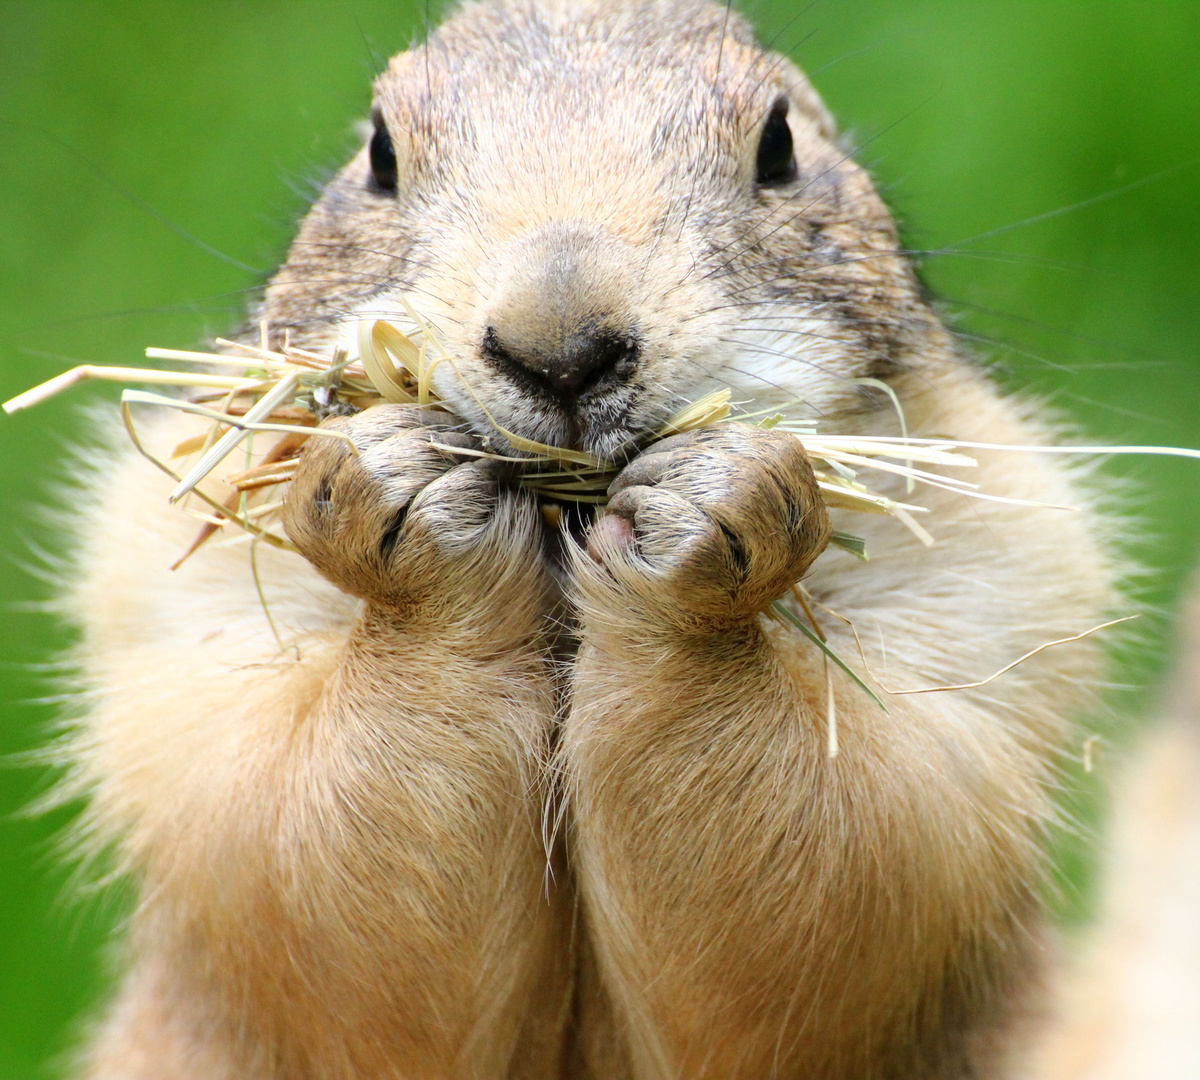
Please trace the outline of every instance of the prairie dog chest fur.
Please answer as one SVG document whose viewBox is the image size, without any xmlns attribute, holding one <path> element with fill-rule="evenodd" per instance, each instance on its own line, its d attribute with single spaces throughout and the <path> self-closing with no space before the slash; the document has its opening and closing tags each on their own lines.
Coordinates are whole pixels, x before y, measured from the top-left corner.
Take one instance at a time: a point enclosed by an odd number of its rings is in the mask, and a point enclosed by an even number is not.
<svg viewBox="0 0 1200 1080">
<path fill-rule="evenodd" d="M 894 225 L 865 174 L 837 145 L 832 121 L 799 70 L 758 46 L 740 16 L 703 3 L 502 3 L 467 4 L 378 78 L 369 137 L 316 203 L 255 313 L 275 337 L 312 349 L 353 348 L 361 321 L 427 318 L 447 350 L 431 375 L 442 413 L 392 403 L 325 422 L 342 436 L 307 443 L 283 512 L 294 552 L 215 550 L 176 575 L 163 552 L 188 538 L 138 460 L 122 463 L 111 498 L 89 516 L 76 595 L 96 704 L 74 746 L 97 834 L 114 840 L 145 890 L 130 938 L 127 981 L 91 1052 L 93 1076 L 802 1077 L 1000 1075 L 1036 979 L 1039 853 L 1053 753 L 1096 668 L 1088 642 L 1037 655 L 1011 683 L 950 697 L 897 697 L 884 713 L 794 629 L 761 614 L 803 578 L 834 649 L 861 659 L 892 686 L 958 683 L 1098 620 L 1110 575 L 1085 514 L 1063 519 L 1030 504 L 1074 500 L 1072 478 L 1034 455 L 981 454 L 978 480 L 996 501 L 975 504 L 935 486 L 920 494 L 937 549 L 886 517 L 855 524 L 873 552 L 870 569 L 827 547 L 833 513 L 793 435 L 740 423 L 649 445 L 662 421 L 712 389 L 728 388 L 750 416 L 779 412 L 844 434 L 893 434 L 892 392 L 914 431 L 1016 445 L 1052 436 L 1033 408 L 1004 399 L 953 347 L 900 251 Z M 539 507 L 488 454 L 519 458 L 529 440 L 590 454 L 622 468 L 602 517 L 584 515 L 552 568 Z M 568 662 L 550 651 L 566 603 L 580 646 Z M 290 650 L 283 655 L 260 614 L 264 591 Z M 131 535 L 109 506 L 129 507 L 146 527 Z M 836 702 L 841 748 L 829 754 L 829 702 Z"/>
</svg>

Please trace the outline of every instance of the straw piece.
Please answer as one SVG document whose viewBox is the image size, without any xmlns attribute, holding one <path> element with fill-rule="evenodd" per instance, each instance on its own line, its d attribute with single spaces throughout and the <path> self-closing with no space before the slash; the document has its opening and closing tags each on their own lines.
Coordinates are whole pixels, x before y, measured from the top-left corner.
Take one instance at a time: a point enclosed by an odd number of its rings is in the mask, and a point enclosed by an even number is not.
<svg viewBox="0 0 1200 1080">
<path fill-rule="evenodd" d="M 788 624 L 798 630 L 813 643 L 835 664 L 840 668 L 887 714 L 889 711 L 883 701 L 868 685 L 833 652 L 829 645 L 779 601 L 772 603 L 772 609 L 785 619 Z"/>
<path fill-rule="evenodd" d="M 202 546 L 222 527 L 230 521 L 240 524 L 235 515 L 241 500 L 243 489 L 238 488 L 226 500 L 223 505 L 223 516 L 219 519 L 207 519 L 205 525 L 182 556 L 171 566 L 172 570 L 178 569 L 186 559 Z M 293 433 L 285 435 L 268 451 L 260 465 L 259 469 L 275 467 L 283 460 L 294 455 L 307 440 L 307 435 Z M 279 477 L 269 482 L 276 485 L 291 477 Z"/>
<path fill-rule="evenodd" d="M 279 485 L 293 479 L 295 475 L 295 468 L 289 470 L 257 478 L 251 478 L 240 480 L 233 484 L 234 488 L 240 493 L 259 491 L 265 488 Z"/>
<path fill-rule="evenodd" d="M 827 654 L 824 661 L 826 681 L 827 715 L 827 757 L 832 760 L 837 757 L 839 750 L 835 695 L 833 679 L 833 669 Z"/>
<path fill-rule="evenodd" d="M 190 402 L 142 391 L 127 390 L 122 393 L 122 403 L 156 405 L 199 416 L 246 431 L 257 431 L 281 433 L 290 432 L 305 435 L 337 438 L 347 443 L 353 453 L 357 456 L 358 451 L 352 437 L 344 432 L 326 428 L 252 421 L 248 417 L 239 417 L 207 408 Z"/>
<path fill-rule="evenodd" d="M 180 480 L 179 475 L 157 457 L 149 452 L 141 441 L 133 421 L 130 403 L 123 398 L 120 409 L 123 424 L 136 450 L 161 471 L 176 481 Z M 283 550 L 297 552 L 296 547 L 285 539 L 258 528 L 249 523 L 233 517 L 232 520 L 241 525 L 246 531 Z M 193 493 L 222 515 L 228 513 L 225 507 L 203 491 L 198 488 Z"/>
<path fill-rule="evenodd" d="M 932 547 L 935 543 L 934 537 L 918 523 L 904 507 L 897 504 L 892 507 L 892 514 L 926 547 Z"/>
<path fill-rule="evenodd" d="M 267 423 L 289 423 L 293 426 L 303 428 L 316 425 L 316 418 L 311 412 L 295 407 L 286 407 L 275 410 L 267 419 Z M 211 444 L 213 437 L 211 432 L 189 438 L 177 444 L 170 456 L 173 460 L 203 451 Z M 244 416 L 248 410 L 240 410 L 235 407 L 227 407 L 225 411 L 231 416 Z M 307 436 L 299 436 L 301 445 Z"/>
<path fill-rule="evenodd" d="M 394 353 L 403 362 L 402 354 L 407 355 L 406 345 L 416 351 L 410 340 L 398 331 L 384 323 L 361 320 L 358 325 L 358 341 L 361 360 L 368 379 L 386 402 L 397 404 L 416 404 L 419 398 L 407 388 L 405 381 L 388 356 L 387 350 L 390 343 L 393 347 Z M 391 334 L 385 334 L 385 328 L 392 330 Z"/>
<path fill-rule="evenodd" d="M 869 557 L 865 540 L 852 534 L 836 530 L 831 535 L 830 540 L 831 544 L 853 555 L 863 562 L 869 562 Z"/>
<path fill-rule="evenodd" d="M 145 356 L 150 359 L 157 359 L 199 363 L 217 366 L 231 366 L 249 369 L 257 365 L 254 361 L 245 357 L 233 357 L 225 354 L 183 350 L 156 348 L 145 348 Z"/>
<path fill-rule="evenodd" d="M 888 396 L 896 413 L 901 430 L 901 437 L 907 441 L 908 431 L 905 413 L 901 402 L 894 388 L 883 380 L 872 377 L 861 377 L 851 380 L 852 384 L 869 387 L 883 393 Z M 906 479 L 906 493 L 912 494 L 916 488 L 913 476 L 909 475 Z M 905 464 L 911 468 L 913 461 L 912 457 L 905 457 Z"/>
<path fill-rule="evenodd" d="M 910 689 L 891 689 L 884 687 L 887 693 L 894 696 L 910 695 L 976 689 L 987 685 L 1027 660 L 1052 647 L 1081 640 L 1107 628 L 1134 620 L 1141 616 L 1135 614 L 1104 622 L 1079 633 L 1055 640 L 1046 642 L 1029 651 L 985 678 L 973 682 L 958 684 L 933 686 Z"/>
<path fill-rule="evenodd" d="M 810 452 L 823 457 L 827 452 L 840 455 L 853 454 L 862 458 L 889 457 L 929 464 L 971 468 L 979 466 L 974 458 L 939 447 L 910 445 L 891 439 L 872 441 L 865 437 L 855 436 L 819 435 L 809 431 L 793 431 L 790 425 L 779 425 L 780 429 L 796 434 L 806 446 L 812 447 Z M 953 447 L 959 444 L 945 444 Z"/>
<path fill-rule="evenodd" d="M 656 437 L 662 439 L 723 421 L 729 417 L 731 412 L 731 390 L 725 388 L 706 395 L 679 411 L 657 430 Z"/>
<path fill-rule="evenodd" d="M 252 468 L 241 473 L 229 475 L 224 478 L 226 483 L 236 485 L 249 481 L 256 481 L 272 477 L 282 472 L 292 472 L 299 464 L 301 459 L 295 456 L 281 458 L 268 462 L 262 462 Z"/>
<path fill-rule="evenodd" d="M 250 560 L 252 576 L 260 604 L 272 633 L 281 652 L 285 651 L 286 647 L 280 635 L 267 600 L 259 571 L 257 557 L 257 537 L 251 542 L 250 553 Z M 297 649 L 297 659 L 299 654 Z"/>
<path fill-rule="evenodd" d="M 182 441 L 172 450 L 170 457 L 173 460 L 178 458 L 185 457 L 204 450 L 209 443 L 211 433 L 204 433 Z"/>
<path fill-rule="evenodd" d="M 85 365 L 79 365 L 5 402 L 2 407 L 5 412 L 10 414 L 40 403 L 81 382 L 90 380 L 145 383 L 184 386 L 208 386 L 232 389 L 252 390 L 263 385 L 262 380 L 202 373 L 170 372 L 150 369 Z"/>
<path fill-rule="evenodd" d="M 293 372 L 285 377 L 269 391 L 246 413 L 241 426 L 229 431 L 216 442 L 181 480 L 169 497 L 171 503 L 177 502 L 192 489 L 248 435 L 249 426 L 265 419 L 277 406 L 290 399 L 294 394 L 299 382 L 299 375 Z"/>
<path fill-rule="evenodd" d="M 791 590 L 794 597 L 800 605 L 816 634 L 823 642 L 827 642 L 827 636 L 815 616 L 807 600 L 804 588 L 797 582 L 792 585 Z"/>
<path fill-rule="evenodd" d="M 241 498 L 241 493 L 235 491 L 226 501 L 223 508 L 226 512 L 221 518 L 207 517 L 200 530 L 189 546 L 177 560 L 170 566 L 170 570 L 175 571 L 228 522 L 237 520 L 234 515 Z"/>
<path fill-rule="evenodd" d="M 266 418 L 267 422 L 277 424 L 288 424 L 305 428 L 318 426 L 318 419 L 309 409 L 293 405 L 285 405 L 276 409 Z M 250 408 L 236 405 L 230 405 L 224 410 L 232 416 L 245 416 Z"/>
<path fill-rule="evenodd" d="M 1076 445 L 1054 446 L 1034 444 L 1028 445 L 984 442 L 941 438 L 908 438 L 907 443 L 917 447 L 939 447 L 950 452 L 958 448 L 1005 451 L 1026 453 L 1098 456 L 1131 455 L 1174 456 L 1200 460 L 1200 449 L 1164 446 L 1147 446 L 1125 445 L 1112 446 L 1096 445 Z M 887 437 L 865 436 L 854 436 L 864 442 L 887 442 L 899 445 L 899 440 Z M 827 437 L 832 441 L 835 437 Z"/>
</svg>

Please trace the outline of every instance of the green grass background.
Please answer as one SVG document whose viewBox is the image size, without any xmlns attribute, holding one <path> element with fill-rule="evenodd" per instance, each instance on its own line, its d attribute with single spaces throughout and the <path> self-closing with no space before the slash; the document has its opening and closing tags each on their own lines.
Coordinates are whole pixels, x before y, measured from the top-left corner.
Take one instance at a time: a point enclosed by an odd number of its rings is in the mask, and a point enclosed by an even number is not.
<svg viewBox="0 0 1200 1080">
<path fill-rule="evenodd" d="M 924 273 L 963 331 L 1007 383 L 1049 395 L 1095 439 L 1198 445 L 1200 313 L 1200 64 L 1200 4 L 1179 0 L 823 0 L 762 0 L 748 10 L 810 72 L 899 214 L 912 246 L 936 251 L 994 230 L 1005 230 L 924 261 Z M 352 146 L 351 123 L 365 115 L 375 61 L 406 45 L 421 26 L 420 8 L 405 2 L 0 2 L 0 397 L 6 398 L 77 361 L 130 363 L 148 343 L 186 347 L 231 327 L 257 278 L 176 235 L 142 204 L 245 264 L 266 269 L 275 263 L 312 189 Z M 76 1022 L 105 991 L 102 954 L 117 917 L 113 907 L 75 901 L 49 842 L 67 815 L 31 820 L 18 815 L 46 780 L 36 769 L 0 771 L 0 1078 L 51 1076 Z M 13 557 L 0 565 L 0 754 L 37 746 L 54 712 L 44 666 L 68 640 L 61 628 L 34 607 L 49 587 L 23 567 L 60 541 L 35 515 L 62 448 L 78 423 L 71 401 L 63 400 L 0 422 L 0 543 Z M 1119 719 L 1150 715 L 1169 642 L 1174 597 L 1195 553 L 1200 464 L 1173 461 L 1124 461 L 1110 471 L 1133 479 L 1127 500 L 1138 556 L 1150 569 L 1144 597 L 1163 613 L 1144 622 L 1147 647 L 1124 658 L 1114 712 Z M 1065 914 L 1087 909 L 1088 845 L 1064 844 Z M 1074 800 L 1095 821 L 1095 784 L 1088 782 Z M 1157 178 L 1090 206 L 1087 201 L 1149 177 Z M 1038 214 L 1079 203 L 1077 210 L 1038 221 Z M 75 402 L 104 393 L 89 387 L 74 393 Z"/>
</svg>

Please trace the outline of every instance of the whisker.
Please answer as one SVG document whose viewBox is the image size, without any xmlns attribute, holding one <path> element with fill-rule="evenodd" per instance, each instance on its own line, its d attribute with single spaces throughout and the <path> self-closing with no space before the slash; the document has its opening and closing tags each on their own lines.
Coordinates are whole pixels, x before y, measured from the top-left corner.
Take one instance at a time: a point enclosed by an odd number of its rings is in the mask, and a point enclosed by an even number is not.
<svg viewBox="0 0 1200 1080">
<path fill-rule="evenodd" d="M 1199 161 L 1200 157 L 1195 157 L 1104 193 L 1015 222 L 980 233 L 949 245 L 951 249 L 960 247 L 1044 222 L 1086 208 L 1104 203 L 1147 185 L 1192 167 Z"/>
<path fill-rule="evenodd" d="M 261 278 L 269 271 L 248 264 L 206 242 L 155 207 L 109 173 L 97 162 L 60 137 L 33 124 L 5 118 L 1 124 L 26 130 L 47 140 L 81 163 L 111 189 L 116 192 L 132 205 L 150 216 L 160 224 L 198 249 L 231 266 Z"/>
<path fill-rule="evenodd" d="M 781 209 L 803 194 L 816 183 L 824 179 L 843 165 L 854 160 L 865 149 L 908 120 L 933 99 L 932 95 L 830 165 L 808 181 L 797 191 L 788 196 L 757 221 L 751 224 L 740 236 L 712 254 L 718 257 L 764 225 Z M 801 216 L 815 204 L 815 198 L 805 206 L 762 236 L 758 237 L 754 242 L 760 244 Z M 749 249 L 743 248 L 742 252 L 730 257 L 735 258 Z"/>
</svg>

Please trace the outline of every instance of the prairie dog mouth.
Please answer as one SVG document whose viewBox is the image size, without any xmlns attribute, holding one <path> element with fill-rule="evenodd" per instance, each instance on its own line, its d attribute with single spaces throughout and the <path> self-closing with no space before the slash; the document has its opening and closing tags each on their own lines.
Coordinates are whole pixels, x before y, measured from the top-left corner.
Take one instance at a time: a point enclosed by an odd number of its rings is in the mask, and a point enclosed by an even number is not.
<svg viewBox="0 0 1200 1080">
<path fill-rule="evenodd" d="M 472 351 L 442 333 L 411 306 L 400 302 L 372 302 L 344 322 L 337 346 L 352 358 L 375 353 L 375 377 L 388 381 L 410 378 L 418 385 L 413 401 L 436 401 L 456 415 L 494 452 L 522 454 L 522 441 L 549 445 L 609 460 L 624 460 L 672 411 L 649 400 L 637 375 L 643 346 L 635 334 L 619 336 L 605 326 L 593 327 L 563 341 L 557 352 L 539 352 L 518 334 L 503 338 L 492 325 L 485 329 L 479 349 Z M 365 336 L 378 326 L 388 327 L 372 346 Z M 407 390 L 392 400 L 408 400 Z"/>
</svg>

